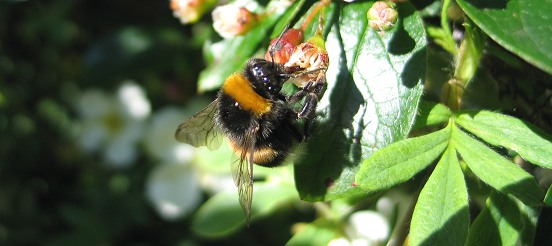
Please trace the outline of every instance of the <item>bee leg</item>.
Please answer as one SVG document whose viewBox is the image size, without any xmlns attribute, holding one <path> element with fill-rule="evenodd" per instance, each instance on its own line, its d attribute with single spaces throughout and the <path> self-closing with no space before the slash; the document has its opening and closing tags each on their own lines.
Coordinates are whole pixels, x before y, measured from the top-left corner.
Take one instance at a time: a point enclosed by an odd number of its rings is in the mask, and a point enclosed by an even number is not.
<svg viewBox="0 0 552 246">
<path fill-rule="evenodd" d="M 304 90 L 304 87 L 303 89 L 297 92 L 286 99 L 287 102 L 292 105 L 300 101 L 306 96 L 307 92 L 307 91 Z"/>
<path fill-rule="evenodd" d="M 303 97 L 305 100 L 303 106 L 300 112 L 297 112 L 297 119 L 305 119 L 304 128 L 304 138 L 308 138 L 310 135 L 311 129 L 317 106 L 320 97 L 324 92 L 326 84 L 324 83 L 318 83 L 309 82 L 301 91 L 293 95 L 291 100 L 301 100 Z"/>
</svg>

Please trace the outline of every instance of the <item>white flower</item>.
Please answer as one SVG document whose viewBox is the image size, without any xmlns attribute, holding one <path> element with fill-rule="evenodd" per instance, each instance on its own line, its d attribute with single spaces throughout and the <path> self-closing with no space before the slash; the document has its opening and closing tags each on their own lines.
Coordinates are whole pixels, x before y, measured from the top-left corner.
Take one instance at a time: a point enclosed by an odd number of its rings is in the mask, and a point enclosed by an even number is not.
<svg viewBox="0 0 552 246">
<path fill-rule="evenodd" d="M 94 153 L 102 150 L 103 157 L 106 162 L 114 167 L 126 167 L 133 163 L 136 156 L 136 146 L 143 133 L 143 122 L 150 114 L 150 104 L 143 91 L 138 85 L 131 81 L 125 81 L 119 89 L 116 96 L 110 95 L 96 89 L 92 89 L 84 92 L 79 99 L 77 103 L 77 107 L 81 117 L 81 127 L 78 138 L 80 146 L 86 151 Z"/>
<path fill-rule="evenodd" d="M 219 6 L 212 11 L 213 27 L 220 36 L 224 38 L 231 38 L 237 36 L 242 35 L 246 33 L 250 30 L 256 25 L 258 20 L 258 16 L 245 8 L 241 8 L 231 4 Z"/>
<path fill-rule="evenodd" d="M 157 166 L 151 172 L 147 182 L 146 194 L 151 203 L 152 203 L 161 217 L 166 220 L 174 220 L 184 217 L 194 211 L 196 207 L 200 204 L 201 192 L 199 185 L 198 176 L 195 170 L 191 165 L 181 164 L 164 163 Z"/>
<path fill-rule="evenodd" d="M 182 163 L 191 161 L 195 148 L 190 145 L 178 142 L 174 136 L 177 126 L 189 116 L 176 108 L 172 107 L 168 107 L 158 111 L 158 112 L 154 114 L 147 130 L 146 129 L 145 144 L 146 150 L 155 158 L 169 162 Z"/>
<path fill-rule="evenodd" d="M 348 230 L 351 241 L 351 245 L 378 245 L 385 241 L 389 237 L 390 231 L 390 226 L 387 220 L 384 216 L 377 212 L 368 210 L 359 211 L 352 214 L 349 219 L 349 226 Z"/>
</svg>

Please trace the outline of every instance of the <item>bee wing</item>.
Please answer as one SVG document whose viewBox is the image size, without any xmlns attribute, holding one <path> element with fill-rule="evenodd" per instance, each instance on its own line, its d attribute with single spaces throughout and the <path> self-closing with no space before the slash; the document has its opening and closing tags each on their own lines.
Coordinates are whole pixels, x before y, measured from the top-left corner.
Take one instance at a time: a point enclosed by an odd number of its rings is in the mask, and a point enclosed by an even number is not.
<svg viewBox="0 0 552 246">
<path fill-rule="evenodd" d="M 240 154 L 239 159 L 232 163 L 232 172 L 235 184 L 238 188 L 239 198 L 240 204 L 245 213 L 247 225 L 249 226 L 251 215 L 251 210 L 253 190 L 253 158 L 255 142 L 256 136 L 259 130 L 259 126 L 257 123 L 246 135 L 244 141 L 246 144 Z"/>
<path fill-rule="evenodd" d="M 202 110 L 195 114 L 179 125 L 175 133 L 175 137 L 178 141 L 189 144 L 195 147 L 206 146 L 211 150 L 219 148 L 222 142 L 223 137 L 215 122 L 215 117 L 217 109 L 217 100 L 215 100 Z"/>
</svg>

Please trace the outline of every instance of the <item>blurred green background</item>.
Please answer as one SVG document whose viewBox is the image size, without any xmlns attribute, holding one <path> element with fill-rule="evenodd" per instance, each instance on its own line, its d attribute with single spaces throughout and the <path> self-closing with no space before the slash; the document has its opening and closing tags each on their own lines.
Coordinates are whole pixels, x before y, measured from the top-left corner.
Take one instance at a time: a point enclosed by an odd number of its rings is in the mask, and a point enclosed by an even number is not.
<svg viewBox="0 0 552 246">
<path fill-rule="evenodd" d="M 130 160 L 118 166 L 111 164 L 101 147 L 82 148 L 83 133 L 87 126 L 85 110 L 93 111 L 102 107 L 81 99 L 86 95 L 113 98 L 110 102 L 121 103 L 121 85 L 131 80 L 129 91 L 138 94 L 145 106 L 141 110 L 147 114 L 140 122 L 143 132 L 155 124 L 155 112 L 167 107 L 180 108 L 196 95 L 196 79 L 202 67 L 201 49 L 205 33 L 212 29 L 208 26 L 183 26 L 172 14 L 168 1 L 116 1 L 53 0 L 49 1 L 0 1 L 0 245 L 85 245 L 170 244 L 193 245 L 201 241 L 189 231 L 190 218 L 183 214 L 178 215 L 180 219 L 163 219 L 155 209 L 151 196 L 146 194 L 148 177 L 161 160 L 149 151 L 145 136 L 134 136 L 131 142 Z M 124 123 L 116 116 L 104 118 L 108 131 L 118 131 Z M 176 128 L 175 124 L 161 128 L 173 133 Z M 198 199 L 205 199 L 206 195 L 198 192 Z M 105 143 L 110 140 L 87 140 Z M 263 233 L 257 233 L 257 238 L 263 238 Z M 173 140 L 170 134 L 166 141 Z"/>
</svg>

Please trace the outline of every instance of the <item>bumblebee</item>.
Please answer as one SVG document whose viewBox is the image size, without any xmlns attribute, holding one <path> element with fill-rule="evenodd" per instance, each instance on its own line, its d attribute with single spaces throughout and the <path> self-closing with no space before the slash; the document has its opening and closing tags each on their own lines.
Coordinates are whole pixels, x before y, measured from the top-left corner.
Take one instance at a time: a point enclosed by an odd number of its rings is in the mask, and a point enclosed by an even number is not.
<svg viewBox="0 0 552 246">
<path fill-rule="evenodd" d="M 204 109 L 191 117 L 178 126 L 175 136 L 178 141 L 190 144 L 196 147 L 206 146 L 210 149 L 215 149 L 219 147 L 222 141 L 222 136 L 226 137 L 231 148 L 240 159 L 232 163 L 232 172 L 235 183 L 239 191 L 239 201 L 246 215 L 247 226 L 250 222 L 253 184 L 253 164 L 269 167 L 280 166 L 290 154 L 293 147 L 305 140 L 309 134 L 309 126 L 314 114 L 304 112 L 313 112 L 317 104 L 310 101 L 317 100 L 309 96 L 299 110 L 294 109 L 293 104 L 302 101 L 308 94 L 304 91 L 312 88 L 303 89 L 293 95 L 287 97 L 281 93 L 282 85 L 291 78 L 305 75 L 296 69 L 291 71 L 282 65 L 265 59 L 253 58 L 247 62 L 244 70 L 231 75 L 226 79 L 215 100 Z M 304 121 L 304 129 L 300 131 L 297 123 L 300 119 Z"/>
</svg>

